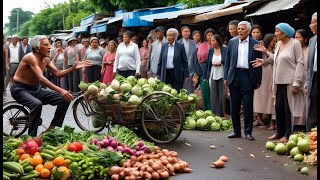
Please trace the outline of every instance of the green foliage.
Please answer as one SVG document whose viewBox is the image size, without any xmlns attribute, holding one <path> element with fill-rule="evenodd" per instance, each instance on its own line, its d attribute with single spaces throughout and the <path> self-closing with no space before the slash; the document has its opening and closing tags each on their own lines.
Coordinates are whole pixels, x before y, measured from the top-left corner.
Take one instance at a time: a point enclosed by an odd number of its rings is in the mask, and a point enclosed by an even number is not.
<svg viewBox="0 0 320 180">
<path fill-rule="evenodd" d="M 89 0 L 92 4 L 98 7 L 103 11 L 110 12 L 112 12 L 119 9 L 123 9 L 127 11 L 131 11 L 135 9 L 150 8 L 157 7 L 161 7 L 169 5 L 173 5 L 177 3 L 177 0 L 164 0 L 158 1 L 142 0 L 136 1 L 133 3 L 132 4 L 132 0 L 112 0 L 108 1 L 102 0 Z"/>
<path fill-rule="evenodd" d="M 20 27 L 18 35 L 19 37 L 28 36 L 31 34 L 31 30 L 30 30 L 32 23 L 32 22 L 31 20 L 26 22 Z"/>
<path fill-rule="evenodd" d="M 82 19 L 92 14 L 92 12 L 85 12 L 81 11 L 77 13 L 71 13 L 66 19 L 66 29 L 72 29 L 72 28 L 80 25 L 81 19 Z"/>
<path fill-rule="evenodd" d="M 224 3 L 224 0 L 179 0 L 179 3 L 187 4 L 188 8 L 198 7 L 203 6 L 213 5 L 216 4 L 220 4 Z"/>
<path fill-rule="evenodd" d="M 19 8 L 15 8 L 13 9 L 12 9 L 8 18 L 9 19 L 9 23 L 5 24 L 5 27 L 8 28 L 7 34 L 8 33 L 10 35 L 17 34 L 17 17 L 19 17 L 18 22 L 19 28 L 26 22 L 30 20 L 34 14 L 35 13 L 33 13 L 29 11 L 24 11 L 23 9 Z"/>
</svg>

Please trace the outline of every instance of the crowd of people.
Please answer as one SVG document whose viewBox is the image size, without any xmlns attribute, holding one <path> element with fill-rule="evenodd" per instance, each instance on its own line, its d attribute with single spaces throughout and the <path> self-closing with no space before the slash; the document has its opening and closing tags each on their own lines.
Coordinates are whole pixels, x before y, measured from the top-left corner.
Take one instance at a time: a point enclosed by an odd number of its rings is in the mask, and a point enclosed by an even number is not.
<svg viewBox="0 0 320 180">
<path fill-rule="evenodd" d="M 150 32 L 148 36 L 140 42 L 138 36 L 127 30 L 115 40 L 94 37 L 86 38 L 71 37 L 65 42 L 58 38 L 52 39 L 49 57 L 48 61 L 58 70 L 63 71 L 71 68 L 81 61 L 90 60 L 91 65 L 75 69 L 66 76 L 55 77 L 51 71 L 47 71 L 45 75 L 53 84 L 67 91 L 78 92 L 80 81 L 89 82 L 100 81 L 107 84 L 111 82 L 117 73 L 125 77 L 133 75 L 146 78 L 151 77 L 157 77 L 177 90 L 184 88 L 190 93 L 194 93 L 196 89 L 201 89 L 204 110 L 211 110 L 216 115 L 226 118 L 230 114 L 232 119 L 234 132 L 227 137 L 232 138 L 241 137 L 240 113 L 242 109 L 244 116 L 244 133 L 246 139 L 253 140 L 252 132 L 253 126 L 264 126 L 269 125 L 269 129 L 277 131 L 270 139 L 279 139 L 279 142 L 286 142 L 293 131 L 298 129 L 309 131 L 316 126 L 316 120 L 317 106 L 316 102 L 317 88 L 317 13 L 313 13 L 309 27 L 315 36 L 309 40 L 307 30 L 302 29 L 296 30 L 290 25 L 286 23 L 280 23 L 275 26 L 275 32 L 269 32 L 264 35 L 263 29 L 257 24 L 253 25 L 246 21 L 233 20 L 228 23 L 227 32 L 229 39 L 224 34 L 209 27 L 204 33 L 198 30 L 193 30 L 187 26 L 183 26 L 180 30 L 173 28 L 158 27 Z M 19 36 L 14 35 L 4 45 L 3 69 L 4 85 L 4 94 L 8 85 L 12 87 L 12 80 L 22 58 L 32 50 L 27 37 L 23 37 L 19 43 Z M 63 47 L 66 42 L 68 47 Z"/>
</svg>

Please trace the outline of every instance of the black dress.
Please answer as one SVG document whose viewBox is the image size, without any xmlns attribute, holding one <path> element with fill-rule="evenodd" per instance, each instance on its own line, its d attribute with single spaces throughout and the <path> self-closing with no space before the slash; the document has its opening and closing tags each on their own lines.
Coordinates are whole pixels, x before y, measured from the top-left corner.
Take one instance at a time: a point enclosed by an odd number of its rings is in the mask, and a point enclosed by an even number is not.
<svg viewBox="0 0 320 180">
<path fill-rule="evenodd" d="M 3 54 L 3 77 L 7 76 L 6 75 L 6 63 L 5 60 L 6 62 L 5 58 L 4 51 Z"/>
</svg>

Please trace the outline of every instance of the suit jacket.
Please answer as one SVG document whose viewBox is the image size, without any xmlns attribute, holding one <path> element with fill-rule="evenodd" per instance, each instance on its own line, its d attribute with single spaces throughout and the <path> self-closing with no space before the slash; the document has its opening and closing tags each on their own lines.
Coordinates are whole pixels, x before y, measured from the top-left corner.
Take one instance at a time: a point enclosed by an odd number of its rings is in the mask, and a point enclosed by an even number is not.
<svg viewBox="0 0 320 180">
<path fill-rule="evenodd" d="M 150 71 L 155 74 L 157 73 L 157 71 L 159 59 L 160 54 L 162 45 L 167 42 L 167 39 L 164 37 L 163 36 L 162 44 L 159 43 L 159 40 L 157 40 L 151 44 L 151 46 L 149 55 L 148 64 L 147 62 L 148 66 L 148 71 Z"/>
<path fill-rule="evenodd" d="M 307 78 L 306 82 L 307 88 L 307 92 L 309 96 L 312 86 L 312 81 L 314 73 L 313 69 L 314 63 L 315 47 L 315 45 L 317 41 L 317 35 L 316 35 L 310 39 L 308 47 L 308 63 Z"/>
<path fill-rule="evenodd" d="M 229 86 L 232 82 L 234 78 L 237 66 L 238 56 L 239 37 L 233 37 L 229 42 L 226 59 L 225 58 L 224 65 L 224 79 L 225 81 L 226 79 Z M 262 53 L 258 51 L 255 51 L 253 47 L 254 47 L 255 44 L 259 44 L 259 42 L 250 37 L 249 38 L 249 51 L 248 55 L 249 71 L 249 76 L 254 89 L 256 86 L 261 84 L 262 72 L 262 67 L 254 68 L 250 62 L 256 59 L 257 58 L 262 58 Z"/>
<path fill-rule="evenodd" d="M 20 44 L 18 51 L 18 55 L 19 61 L 20 62 L 24 55 L 28 54 L 28 53 L 32 52 L 31 46 L 28 44 L 27 43 L 26 49 L 26 53 L 24 53 L 23 48 L 22 46 L 24 45 Z"/>
<path fill-rule="evenodd" d="M 210 48 L 208 55 L 208 58 L 205 65 L 204 78 L 205 79 L 209 79 L 210 77 L 211 70 L 212 64 L 212 59 L 214 52 L 214 48 Z M 228 48 L 224 46 L 222 46 L 220 50 L 221 54 L 221 64 L 223 64 L 226 58 Z"/>
<path fill-rule="evenodd" d="M 183 83 L 185 79 L 189 76 L 188 63 L 184 46 L 183 44 L 176 41 L 175 40 L 174 51 L 173 63 L 174 67 L 174 76 L 175 82 L 182 83 Z M 169 42 L 167 42 L 162 45 L 158 66 L 157 75 L 159 75 L 162 82 L 165 82 L 166 78 L 166 73 L 167 57 Z"/>
<path fill-rule="evenodd" d="M 192 77 L 194 74 L 195 73 L 199 76 L 203 75 L 201 70 L 200 65 L 197 58 L 197 49 L 196 45 L 195 45 L 193 40 L 189 39 L 189 52 L 187 56 L 188 63 L 189 77 Z M 177 41 L 183 44 L 183 43 L 182 39 L 181 39 Z"/>
</svg>

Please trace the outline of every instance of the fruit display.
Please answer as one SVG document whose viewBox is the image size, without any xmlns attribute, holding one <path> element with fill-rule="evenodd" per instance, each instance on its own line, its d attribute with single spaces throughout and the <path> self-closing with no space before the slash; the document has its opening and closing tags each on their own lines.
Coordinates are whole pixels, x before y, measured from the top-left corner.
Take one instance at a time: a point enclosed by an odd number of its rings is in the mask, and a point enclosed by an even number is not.
<svg viewBox="0 0 320 180">
<path fill-rule="evenodd" d="M 80 133 L 74 132 L 74 128 L 66 126 L 63 128 L 57 128 L 45 133 L 40 137 L 32 138 L 25 135 L 19 138 L 9 138 L 4 140 L 3 147 L 3 179 L 14 179 L 27 180 L 39 178 L 43 179 L 64 180 L 69 179 L 126 179 L 136 177 L 148 179 L 149 174 L 153 177 L 158 177 L 164 179 L 168 179 L 170 175 L 174 175 L 169 166 L 179 166 L 180 168 L 174 170 L 174 172 L 192 172 L 188 164 L 177 157 L 177 153 L 164 149 L 162 150 L 150 142 L 145 141 L 138 137 L 135 133 L 123 126 L 119 126 L 108 134 L 101 135 L 90 132 L 82 132 Z M 117 178 L 113 170 L 116 167 L 122 168 Z M 147 169 L 141 169 L 141 164 L 148 165 Z"/>
</svg>

